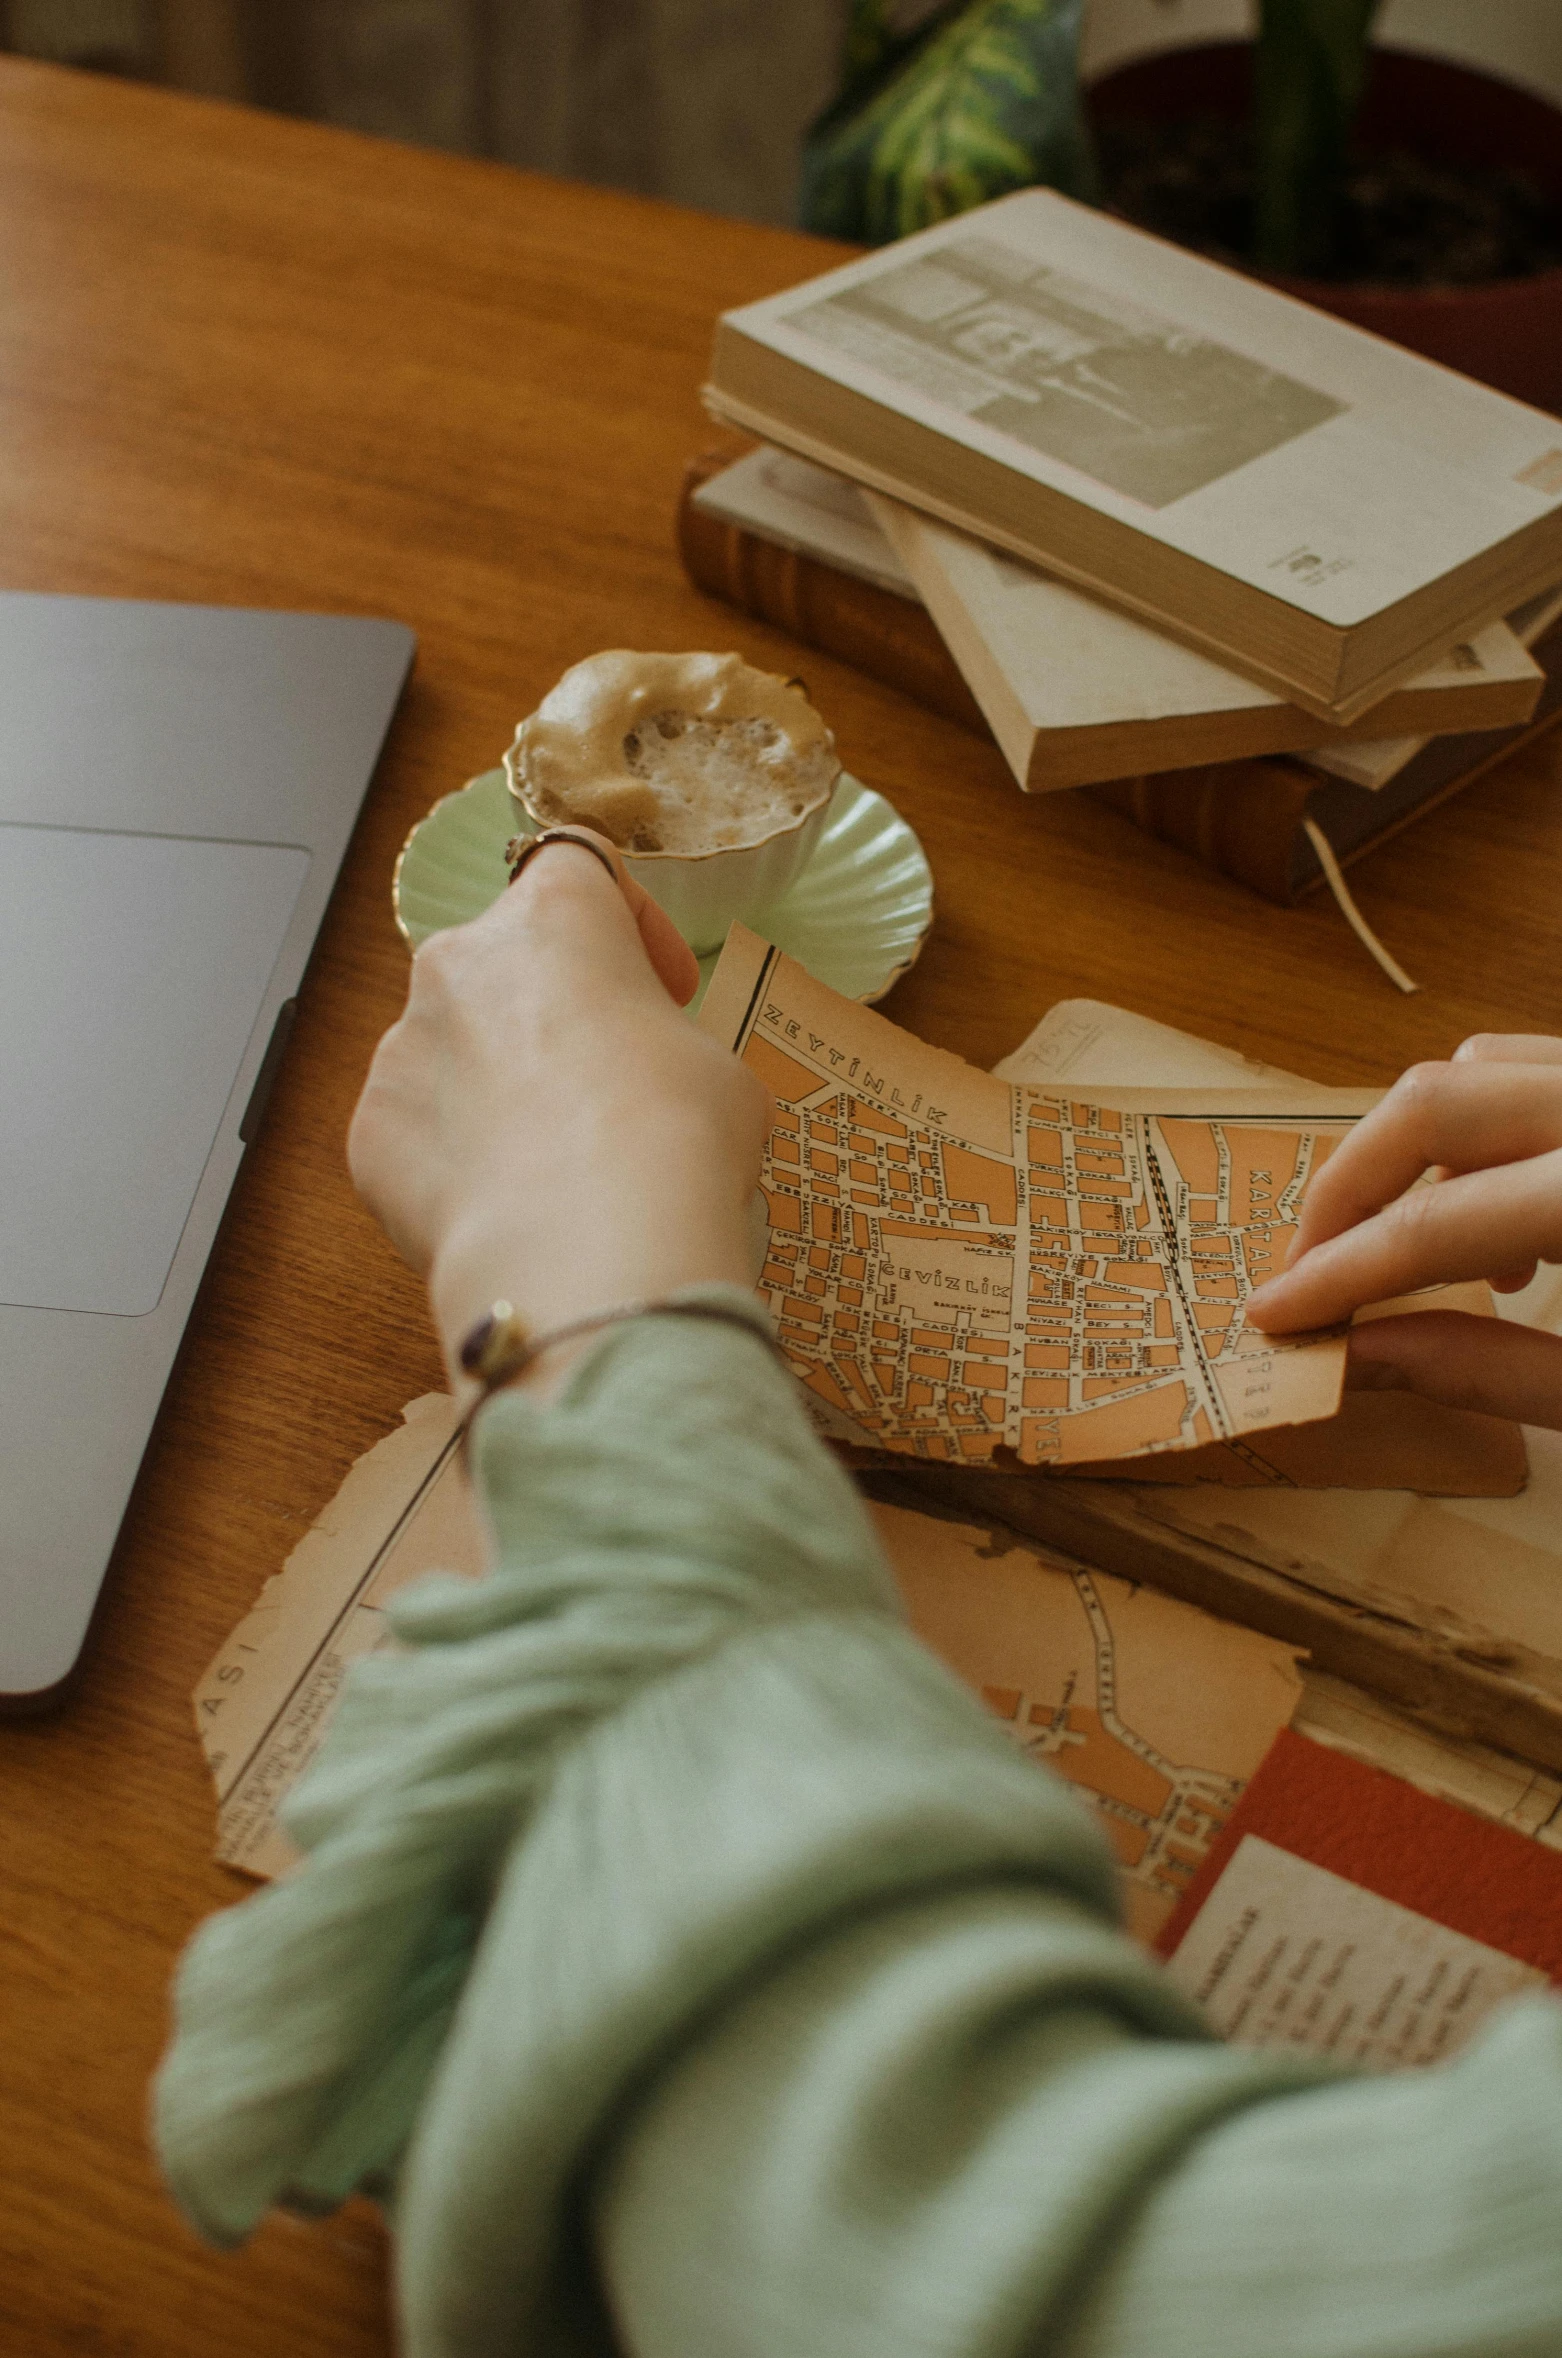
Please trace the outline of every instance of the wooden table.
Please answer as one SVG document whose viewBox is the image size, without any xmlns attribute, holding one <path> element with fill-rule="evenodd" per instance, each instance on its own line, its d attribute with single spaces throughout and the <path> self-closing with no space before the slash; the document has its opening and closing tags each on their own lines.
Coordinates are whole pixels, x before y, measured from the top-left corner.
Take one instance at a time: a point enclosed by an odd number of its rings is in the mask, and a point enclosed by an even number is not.
<svg viewBox="0 0 1562 2358">
<path fill-rule="evenodd" d="M 248 1164 L 146 1466 L 78 1692 L 54 1721 L 0 1729 L 0 2349 L 158 2358 L 382 2352 L 390 2346 L 382 2238 L 362 2206 L 318 2227 L 273 2221 L 239 2257 L 207 2254 L 171 2211 L 148 2158 L 143 2122 L 174 1957 L 195 1921 L 236 1894 L 210 1860 L 213 1807 L 187 1703 L 197 1672 L 361 1452 L 440 1371 L 420 1296 L 349 1193 L 340 1142 L 371 1044 L 401 1003 L 407 959 L 390 921 L 389 872 L 405 831 L 436 797 L 495 761 L 514 725 L 568 663 L 603 645 L 732 646 L 768 667 L 792 667 L 789 642 L 706 603 L 681 581 L 669 528 L 682 465 L 707 432 L 696 395 L 715 311 L 782 287 L 828 257 L 809 240 L 210 105 L 7 62 L 0 85 L 0 586 L 387 613 L 416 626 L 422 653 L 327 922 L 262 1137 Z M 1562 743 L 1523 754 L 1355 872 L 1368 916 L 1427 987 L 1408 1001 L 1382 981 L 1327 902 L 1284 914 L 1155 845 L 1085 797 L 1022 801 L 994 751 L 812 653 L 806 671 L 855 771 L 888 793 L 920 830 L 937 876 L 939 919 L 921 964 L 889 1004 L 900 1021 L 986 1064 L 1062 994 L 1106 997 L 1335 1082 L 1374 1082 L 1480 1028 L 1562 1028 Z"/>
</svg>

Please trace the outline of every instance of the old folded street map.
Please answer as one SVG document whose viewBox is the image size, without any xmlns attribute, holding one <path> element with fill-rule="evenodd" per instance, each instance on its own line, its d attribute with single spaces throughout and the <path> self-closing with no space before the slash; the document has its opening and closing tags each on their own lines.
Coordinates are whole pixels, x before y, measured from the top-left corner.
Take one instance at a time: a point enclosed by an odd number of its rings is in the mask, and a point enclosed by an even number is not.
<svg viewBox="0 0 1562 2358">
<path fill-rule="evenodd" d="M 1344 1352 L 1338 1336 L 1274 1344 L 1243 1328 L 1247 1294 L 1282 1265 L 1306 1184 L 1348 1126 L 1315 1118 L 1201 1113 L 1175 1093 L 1158 1113 L 998 1081 L 837 995 L 745 930 L 735 927 L 708 993 L 700 1021 L 739 1053 L 771 1090 L 778 1110 L 762 1173 L 770 1240 L 762 1281 L 786 1353 L 825 1432 L 859 1447 L 982 1463 L 1003 1445 L 1026 1464 L 1082 1464 L 1197 1446 L 1331 1416 L 1339 1404 Z"/>
<path fill-rule="evenodd" d="M 955 1518 L 878 1503 L 871 1510 L 915 1630 L 985 1701 L 1026 1755 L 1058 1772 L 1094 1805 L 1123 1868 L 1131 1926 L 1148 1940 L 1164 1923 L 1280 1728 L 1289 1722 L 1302 1689 L 1291 1649 L 1157 1593 Z"/>
</svg>

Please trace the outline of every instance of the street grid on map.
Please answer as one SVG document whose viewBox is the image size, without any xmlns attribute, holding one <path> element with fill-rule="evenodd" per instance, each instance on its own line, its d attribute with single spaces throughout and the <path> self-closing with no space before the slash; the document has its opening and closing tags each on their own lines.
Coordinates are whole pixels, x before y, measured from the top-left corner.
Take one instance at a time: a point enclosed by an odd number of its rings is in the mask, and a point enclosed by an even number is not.
<svg viewBox="0 0 1562 2358">
<path fill-rule="evenodd" d="M 890 1079 L 863 1024 L 891 1028 L 853 1007 L 856 1036 L 845 1043 L 819 1003 L 831 997 L 787 961 L 774 960 L 749 1010 L 740 1052 L 770 1088 L 778 1107 L 761 1174 L 770 1235 L 761 1283 L 785 1351 L 824 1430 L 846 1443 L 940 1459 L 985 1461 L 1003 1444 L 1025 1463 L 1096 1461 L 1222 1441 L 1241 1449 L 1242 1434 L 1289 1421 L 1276 1375 L 1287 1350 L 1243 1329 L 1248 1293 L 1282 1265 L 1307 1181 L 1344 1131 L 1327 1121 L 1141 1114 L 968 1072 L 980 1125 L 966 1124 L 936 1065 L 924 1090 Z"/>
<path fill-rule="evenodd" d="M 1290 1720 L 1300 1689 L 1293 1652 L 1270 1639 L 1214 1620 L 1184 1603 L 980 1526 L 922 1512 L 880 1495 L 870 1509 L 914 1629 L 984 1701 L 1025 1756 L 1056 1771 L 1093 1806 L 1126 1875 L 1130 1918 L 1142 1937 L 1152 1937 L 1177 1905 L 1278 1730 Z"/>
<path fill-rule="evenodd" d="M 1068 1671 L 1057 1703 L 1034 1700 L 1026 1691 L 983 1685 L 983 1698 L 1027 1754 L 1052 1766 L 1087 1794 L 1102 1818 L 1124 1872 L 1159 1898 L 1178 1899 L 1244 1790 L 1244 1779 L 1211 1768 L 1171 1761 L 1119 1716 L 1116 1687 L 1116 1639 L 1097 1578 L 1082 1565 L 1066 1567 L 1094 1646 L 1094 1695 L 1076 1670 Z"/>
</svg>

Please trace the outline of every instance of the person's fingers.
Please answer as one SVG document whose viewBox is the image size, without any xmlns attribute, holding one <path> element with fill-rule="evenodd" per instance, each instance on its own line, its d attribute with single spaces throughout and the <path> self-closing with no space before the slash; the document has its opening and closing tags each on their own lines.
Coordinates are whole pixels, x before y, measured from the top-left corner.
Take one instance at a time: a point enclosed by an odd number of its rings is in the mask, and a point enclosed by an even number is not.
<svg viewBox="0 0 1562 2358">
<path fill-rule="evenodd" d="M 1524 1260 L 1562 1261 L 1562 1150 L 1414 1189 L 1369 1218 L 1324 1241 L 1248 1298 L 1247 1321 L 1263 1332 L 1288 1332 L 1336 1323 L 1360 1306 L 1414 1292 L 1426 1286 L 1515 1272 Z"/>
<path fill-rule="evenodd" d="M 454 1005 L 514 1012 L 621 993 L 661 1000 L 663 986 L 652 964 L 616 859 L 611 874 L 589 850 L 568 843 L 551 846 L 528 863 L 521 875 L 480 917 L 432 936 L 415 954 L 414 1004 L 417 998 L 417 970 L 428 968 Z"/>
<path fill-rule="evenodd" d="M 686 1005 L 699 986 L 698 960 L 669 917 L 642 884 L 629 873 L 618 848 L 596 830 L 582 827 L 574 832 L 588 836 L 611 860 L 624 898 L 635 919 L 649 959 L 660 980 L 678 1005 Z M 542 857 L 554 854 L 538 855 L 529 866 L 534 870 Z"/>
<path fill-rule="evenodd" d="M 1562 1338 L 1502 1320 L 1449 1311 L 1430 1311 L 1369 1321 L 1352 1329 L 1348 1347 L 1346 1385 L 1355 1389 L 1405 1389 L 1455 1408 L 1472 1409 L 1533 1425 L 1562 1429 Z"/>
<path fill-rule="evenodd" d="M 617 846 L 593 828 L 578 827 L 572 832 L 589 838 L 611 862 L 622 896 L 636 922 L 647 957 L 663 986 L 678 1005 L 686 1005 L 699 986 L 698 960 L 666 913 L 639 882 L 629 874 Z M 571 847 L 566 841 L 539 854 L 530 861 L 515 889 L 520 892 L 545 862 L 567 857 Z M 575 863 L 588 859 L 601 873 L 600 863 L 583 851 Z"/>
<path fill-rule="evenodd" d="M 1487 1281 L 1494 1291 L 1506 1294 L 1517 1293 L 1524 1290 L 1535 1278 L 1539 1264 L 1533 1259 L 1527 1266 L 1487 1277 Z"/>
<path fill-rule="evenodd" d="M 1495 1063 L 1543 1065 L 1550 1064 L 1562 1065 L 1562 1038 L 1550 1035 L 1496 1034 L 1477 1034 L 1466 1038 L 1454 1051 L 1452 1061 L 1456 1063 L 1475 1061 Z M 1438 1179 L 1446 1175 L 1440 1166 L 1432 1166 L 1430 1175 Z M 1517 1290 L 1517 1286 L 1493 1279 L 1504 1290 Z"/>
<path fill-rule="evenodd" d="M 1287 1265 L 1294 1269 L 1307 1253 L 1393 1202 L 1428 1171 L 1471 1172 L 1542 1155 L 1562 1146 L 1562 1063 L 1517 1067 L 1508 1062 L 1466 1062 L 1414 1066 L 1336 1149 L 1308 1187 Z M 1515 1266 L 1511 1256 L 1499 1266 Z"/>
<path fill-rule="evenodd" d="M 1454 1052 L 1454 1062 L 1477 1061 L 1515 1063 L 1538 1065 L 1562 1063 L 1562 1038 L 1549 1035 L 1478 1034 L 1466 1039 Z"/>
<path fill-rule="evenodd" d="M 614 845 L 591 830 L 579 829 L 599 845 L 603 858 L 571 840 L 552 844 L 528 862 L 520 877 L 478 918 L 430 937 L 414 955 L 414 971 L 427 960 L 446 968 L 457 991 L 484 987 L 469 962 L 496 959 L 515 970 L 517 986 L 528 973 L 534 985 L 543 960 L 552 963 L 555 983 L 567 987 L 572 974 L 580 988 L 609 981 L 633 989 L 654 979 L 679 1005 L 686 1004 L 699 984 L 698 962 L 666 916 L 626 871 Z"/>
</svg>

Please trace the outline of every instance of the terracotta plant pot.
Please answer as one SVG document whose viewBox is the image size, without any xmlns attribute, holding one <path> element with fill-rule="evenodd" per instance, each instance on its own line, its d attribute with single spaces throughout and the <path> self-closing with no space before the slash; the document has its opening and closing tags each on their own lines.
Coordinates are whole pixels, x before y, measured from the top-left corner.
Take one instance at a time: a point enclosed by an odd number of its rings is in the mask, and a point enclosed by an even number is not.
<svg viewBox="0 0 1562 2358">
<path fill-rule="evenodd" d="M 1562 411 L 1562 267 L 1471 285 L 1419 288 L 1270 276 L 1274 283 L 1327 311 L 1549 411 Z M 1451 163 L 1522 168 L 1545 191 L 1562 201 L 1562 110 L 1526 90 L 1461 65 L 1392 49 L 1376 49 L 1357 129 L 1368 147 L 1401 147 Z M 1093 118 L 1167 121 L 1200 114 L 1246 120 L 1251 111 L 1252 53 L 1247 43 L 1224 42 L 1157 53 L 1112 71 L 1091 85 L 1088 98 Z"/>
</svg>

